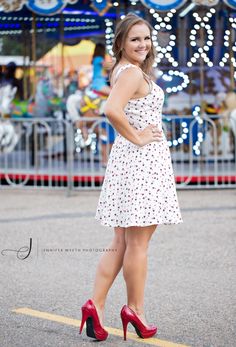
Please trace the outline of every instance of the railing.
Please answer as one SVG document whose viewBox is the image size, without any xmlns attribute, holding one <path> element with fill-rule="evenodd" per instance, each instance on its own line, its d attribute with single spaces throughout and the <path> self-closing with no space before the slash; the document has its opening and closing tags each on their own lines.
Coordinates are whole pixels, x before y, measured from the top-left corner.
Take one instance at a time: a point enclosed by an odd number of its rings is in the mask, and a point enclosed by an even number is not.
<svg viewBox="0 0 236 347">
<path fill-rule="evenodd" d="M 0 187 L 8 187 L 67 188 L 69 192 L 73 189 L 100 189 L 105 173 L 105 167 L 115 135 L 114 131 L 106 118 L 83 118 L 84 127 L 81 131 L 74 129 L 69 121 L 51 118 L 15 119 L 10 120 L 17 135 L 17 142 L 14 148 L 2 144 L 0 137 Z M 235 135 L 230 126 L 226 127 L 219 116 L 210 117 L 204 116 L 200 118 L 191 116 L 163 116 L 163 126 L 170 148 L 177 187 L 182 188 L 228 188 L 236 187 L 236 160 Z M 9 121 L 1 121 L 0 126 L 5 126 Z"/>
</svg>

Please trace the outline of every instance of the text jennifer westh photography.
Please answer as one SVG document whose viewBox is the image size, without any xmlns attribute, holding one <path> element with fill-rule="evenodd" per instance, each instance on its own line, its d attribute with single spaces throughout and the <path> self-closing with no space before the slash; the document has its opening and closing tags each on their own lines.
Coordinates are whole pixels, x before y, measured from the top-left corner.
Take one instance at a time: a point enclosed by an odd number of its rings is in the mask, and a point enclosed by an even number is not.
<svg viewBox="0 0 236 347">
<path fill-rule="evenodd" d="M 86 253 L 99 252 L 116 252 L 117 250 L 118 249 L 108 248 L 52 248 L 46 247 L 48 248 L 44 248 L 41 250 L 45 253 L 65 253 L 69 254 L 70 253 L 78 253 L 82 252 Z"/>
</svg>

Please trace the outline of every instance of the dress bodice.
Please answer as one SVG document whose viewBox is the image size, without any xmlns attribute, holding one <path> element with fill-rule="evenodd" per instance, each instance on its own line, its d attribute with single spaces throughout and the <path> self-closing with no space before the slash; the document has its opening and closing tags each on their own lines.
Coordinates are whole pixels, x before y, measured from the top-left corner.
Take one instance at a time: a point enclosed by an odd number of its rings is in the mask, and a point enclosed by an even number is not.
<svg viewBox="0 0 236 347">
<path fill-rule="evenodd" d="M 160 129 L 162 126 L 162 109 L 164 101 L 164 93 L 162 89 L 152 81 L 149 78 L 150 85 L 150 89 L 149 94 L 143 97 L 138 98 L 129 100 L 124 110 L 127 118 L 128 118 L 130 124 L 136 128 L 136 129 L 140 130 L 144 129 L 147 125 L 152 124 L 156 124 Z M 130 67 L 136 66 L 132 64 L 128 64 L 121 67 L 116 74 L 116 79 L 121 72 L 126 69 Z M 146 74 L 144 74 L 144 78 L 147 79 Z"/>
<path fill-rule="evenodd" d="M 153 82 L 152 83 L 152 87 L 153 85 L 151 92 L 147 96 L 135 99 L 130 99 L 124 110 L 130 124 L 139 130 L 144 129 L 147 125 L 152 124 L 156 124 L 160 129 L 162 126 L 162 110 L 164 99 L 164 93 L 162 89 Z"/>
</svg>

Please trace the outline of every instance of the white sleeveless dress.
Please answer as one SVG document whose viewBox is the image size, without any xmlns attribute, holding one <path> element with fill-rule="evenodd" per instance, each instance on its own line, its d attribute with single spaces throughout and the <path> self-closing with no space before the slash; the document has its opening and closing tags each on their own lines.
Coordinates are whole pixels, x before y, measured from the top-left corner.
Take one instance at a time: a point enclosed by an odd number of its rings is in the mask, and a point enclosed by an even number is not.
<svg viewBox="0 0 236 347">
<path fill-rule="evenodd" d="M 102 225 L 112 227 L 146 226 L 157 224 L 177 224 L 182 222 L 177 196 L 169 148 L 164 133 L 162 142 L 153 142 L 142 147 L 137 146 L 118 134 L 112 147 L 107 166 L 104 180 L 98 204 L 95 218 L 100 221 Z M 154 82 L 150 81 L 152 87 L 150 93 L 145 97 L 134 99 L 130 99 L 124 110 L 126 116 L 133 127 L 139 130 L 143 129 L 150 124 L 156 124 L 161 130 L 162 126 L 162 109 L 164 98 L 163 90 L 158 86 Z M 116 79 L 123 70 L 136 65 L 128 64 L 121 67 L 116 74 Z"/>
</svg>

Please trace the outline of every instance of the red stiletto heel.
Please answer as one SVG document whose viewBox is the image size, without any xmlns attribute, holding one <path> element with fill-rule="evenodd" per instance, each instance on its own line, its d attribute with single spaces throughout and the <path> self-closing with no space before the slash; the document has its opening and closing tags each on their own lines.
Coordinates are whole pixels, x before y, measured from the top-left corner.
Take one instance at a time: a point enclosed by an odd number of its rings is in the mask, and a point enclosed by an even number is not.
<svg viewBox="0 0 236 347">
<path fill-rule="evenodd" d="M 123 328 L 124 338 L 125 342 L 126 340 L 126 335 L 128 322 L 125 318 L 121 316 Z"/>
<path fill-rule="evenodd" d="M 157 331 L 157 327 L 152 325 L 145 326 L 138 317 L 136 313 L 126 305 L 122 307 L 121 314 L 121 318 L 123 326 L 124 338 L 124 340 L 126 340 L 126 336 L 127 328 L 128 323 L 131 323 L 134 327 L 138 336 L 144 339 L 149 338 L 155 335 Z"/>
<path fill-rule="evenodd" d="M 96 308 L 93 303 L 92 300 L 88 300 L 81 308 L 82 312 L 82 319 L 80 329 L 80 334 L 82 333 L 83 327 L 86 320 L 86 332 L 87 336 L 94 338 L 100 341 L 106 340 L 108 335 L 108 332 L 101 326 L 97 312 Z"/>
</svg>

